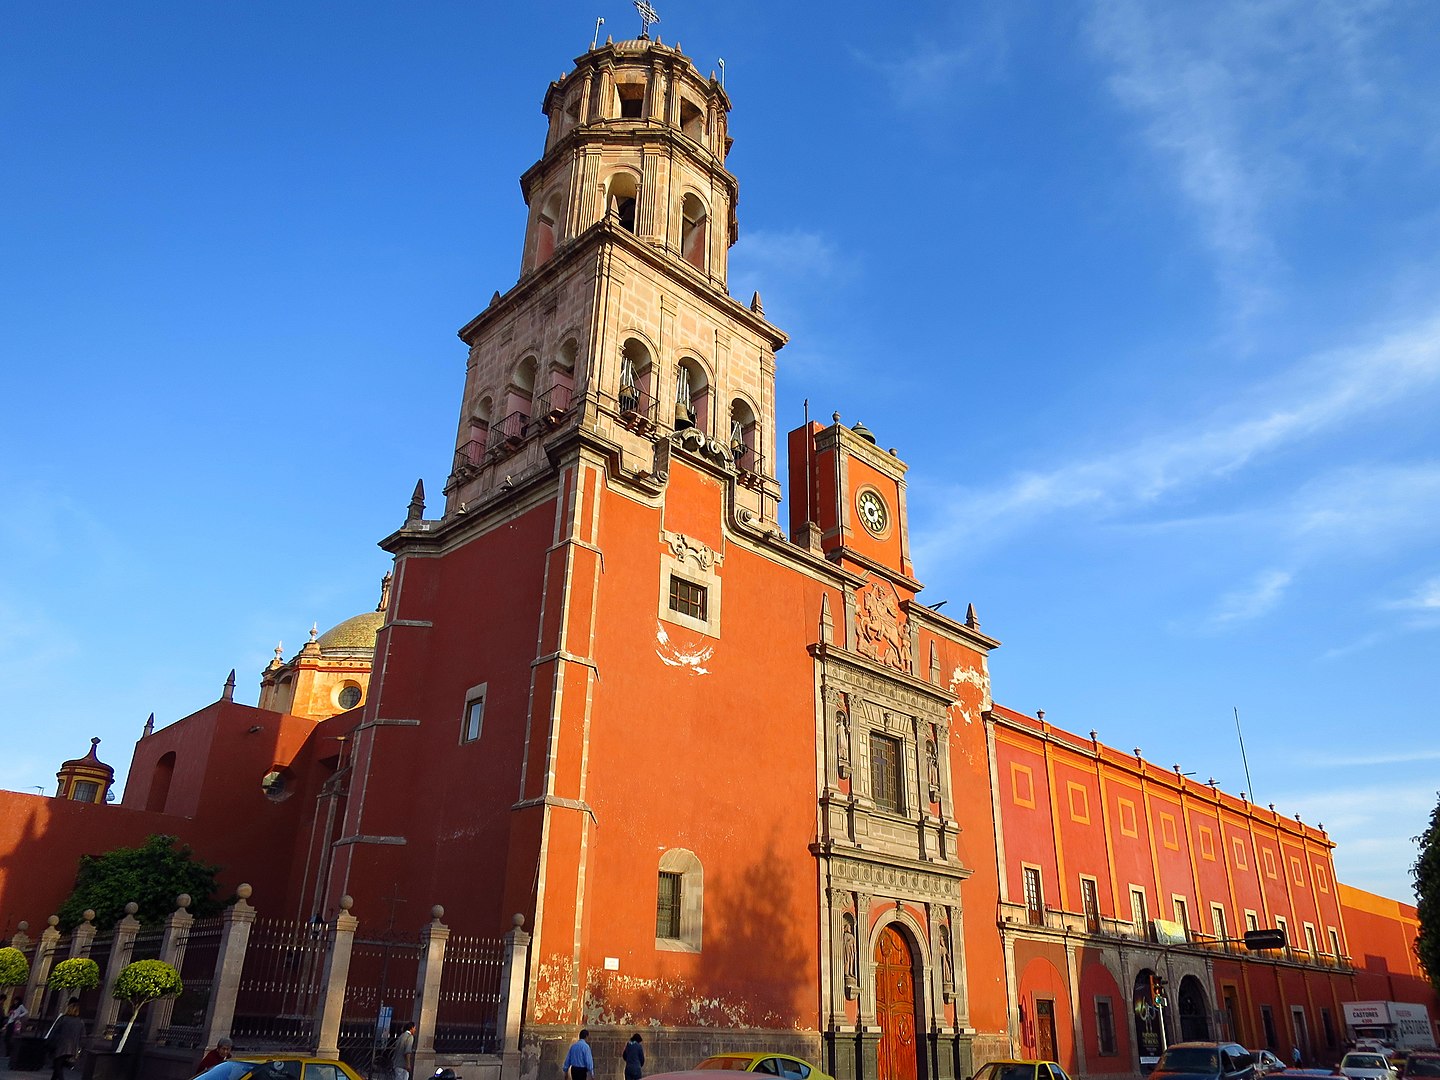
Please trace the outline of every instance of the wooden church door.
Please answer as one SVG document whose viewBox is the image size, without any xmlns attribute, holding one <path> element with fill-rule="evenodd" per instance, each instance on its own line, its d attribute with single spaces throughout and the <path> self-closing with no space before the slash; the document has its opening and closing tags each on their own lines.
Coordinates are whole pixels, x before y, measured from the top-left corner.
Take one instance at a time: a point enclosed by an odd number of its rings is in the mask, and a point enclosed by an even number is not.
<svg viewBox="0 0 1440 1080">
<path fill-rule="evenodd" d="M 893 927 L 887 926 L 882 930 L 875 949 L 876 1015 L 881 1031 L 878 1053 L 878 1080 L 917 1080 L 918 1067 L 915 1016 L 915 992 L 911 951 L 902 935 Z"/>
</svg>

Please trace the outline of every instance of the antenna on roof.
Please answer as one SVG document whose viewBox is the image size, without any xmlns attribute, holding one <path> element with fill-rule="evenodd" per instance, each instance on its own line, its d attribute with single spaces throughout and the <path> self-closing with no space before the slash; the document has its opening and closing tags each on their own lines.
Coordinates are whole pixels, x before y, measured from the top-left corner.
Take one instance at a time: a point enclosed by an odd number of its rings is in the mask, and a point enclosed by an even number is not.
<svg viewBox="0 0 1440 1080">
<path fill-rule="evenodd" d="M 1238 707 L 1233 707 L 1234 715 L 1237 731 L 1247 783 L 1247 790 L 1253 795 L 1254 790 L 1248 768 L 1248 761 L 1245 750 L 1238 712 Z"/>
<path fill-rule="evenodd" d="M 597 47 L 599 32 L 605 21 L 603 17 L 598 17 L 595 24 L 595 29 L 590 48 L 592 51 Z"/>
</svg>

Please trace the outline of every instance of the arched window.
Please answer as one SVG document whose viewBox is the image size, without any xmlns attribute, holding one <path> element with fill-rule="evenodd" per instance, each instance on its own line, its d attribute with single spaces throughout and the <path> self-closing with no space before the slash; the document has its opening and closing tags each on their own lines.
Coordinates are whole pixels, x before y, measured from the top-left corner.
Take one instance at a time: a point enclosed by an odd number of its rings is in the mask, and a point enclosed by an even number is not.
<svg viewBox="0 0 1440 1080">
<path fill-rule="evenodd" d="M 677 848 L 666 851 L 659 860 L 656 900 L 656 947 L 661 950 L 691 952 L 701 952 L 703 921 L 703 871 L 699 858 L 689 850 Z"/>
<path fill-rule="evenodd" d="M 697 196 L 687 193 L 682 200 L 681 247 L 682 257 L 698 269 L 705 270 L 707 261 L 708 221 L 705 206 Z"/>
<path fill-rule="evenodd" d="M 643 418 L 653 420 L 652 364 L 648 348 L 637 338 L 629 338 L 622 347 L 617 402 L 622 416 Z"/>
<path fill-rule="evenodd" d="M 164 812 L 176 764 L 176 752 L 170 751 L 161 756 L 156 763 L 146 802 L 146 811 Z"/>
<path fill-rule="evenodd" d="M 531 416 L 535 381 L 538 364 L 535 356 L 527 356 L 515 368 L 506 391 L 504 414 L 501 419 L 492 425 L 489 445 L 514 444 L 522 440 Z"/>
<path fill-rule="evenodd" d="M 737 467 L 745 471 L 759 472 L 759 459 L 757 439 L 757 424 L 755 414 L 747 402 L 737 397 L 731 404 L 730 414 L 729 449 Z"/>
<path fill-rule="evenodd" d="M 545 199 L 537 219 L 536 230 L 535 252 L 533 265 L 538 268 L 552 257 L 560 237 L 560 220 L 563 202 L 562 193 L 558 191 L 552 193 Z"/>
<path fill-rule="evenodd" d="M 537 415 L 553 422 L 569 409 L 572 403 L 578 345 L 574 338 L 565 340 L 550 367 L 550 385 L 536 411 Z"/>
<path fill-rule="evenodd" d="M 692 427 L 709 434 L 709 410 L 710 388 L 704 368 L 697 361 L 686 357 L 677 363 L 674 408 L 674 429 L 681 430 Z"/>
<path fill-rule="evenodd" d="M 466 465 L 479 466 L 486 447 L 492 416 L 493 403 L 491 397 L 487 396 L 482 398 L 468 421 L 469 438 L 457 454 L 456 468 Z"/>
<path fill-rule="evenodd" d="M 646 83 L 644 74 L 635 71 L 617 75 L 616 88 L 616 115 L 623 119 L 642 119 L 644 115 L 644 108 L 646 92 Z"/>
<path fill-rule="evenodd" d="M 634 233 L 636 226 L 636 203 L 638 187 L 635 177 L 630 173 L 621 171 L 612 175 L 607 186 L 606 211 L 616 213 L 621 227 Z"/>
</svg>

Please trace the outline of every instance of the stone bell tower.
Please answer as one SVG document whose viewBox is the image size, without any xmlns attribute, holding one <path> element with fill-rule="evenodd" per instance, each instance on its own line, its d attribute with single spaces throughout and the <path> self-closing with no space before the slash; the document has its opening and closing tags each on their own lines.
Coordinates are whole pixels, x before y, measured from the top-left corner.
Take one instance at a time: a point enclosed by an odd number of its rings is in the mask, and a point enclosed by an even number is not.
<svg viewBox="0 0 1440 1080">
<path fill-rule="evenodd" d="M 728 251 L 737 239 L 738 180 L 727 170 L 729 98 L 714 77 L 704 78 L 680 49 L 643 38 L 600 46 L 577 59 L 575 70 L 550 85 L 542 102 L 548 125 L 543 156 L 520 179 L 529 212 L 518 283 L 459 332 L 470 348 L 453 471 L 446 485 L 447 513 L 469 512 L 542 465 L 540 446 L 573 427 L 599 436 L 618 453 L 622 471 L 649 470 L 655 439 L 683 431 L 686 444 L 740 479 L 740 504 L 756 519 L 773 523 L 780 492 L 775 476 L 775 353 L 787 339 L 763 318 L 758 298 L 746 307 L 726 292 Z"/>
</svg>

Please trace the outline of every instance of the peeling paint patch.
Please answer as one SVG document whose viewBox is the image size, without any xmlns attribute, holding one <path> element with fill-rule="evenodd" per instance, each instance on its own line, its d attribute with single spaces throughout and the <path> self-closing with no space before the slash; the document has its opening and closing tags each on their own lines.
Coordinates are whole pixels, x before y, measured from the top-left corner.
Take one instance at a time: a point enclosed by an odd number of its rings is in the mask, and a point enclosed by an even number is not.
<svg viewBox="0 0 1440 1080">
<path fill-rule="evenodd" d="M 693 983 L 683 978 L 645 978 L 592 969 L 587 979 L 582 1012 L 586 1024 L 655 1027 L 678 1024 L 694 1027 L 738 1028 L 747 1027 L 799 1027 L 798 1020 L 786 1018 L 770 1010 L 755 1012 L 743 1000 L 700 993 Z"/>
<path fill-rule="evenodd" d="M 685 668 L 695 675 L 705 675 L 711 672 L 704 666 L 714 654 L 714 646 L 702 646 L 688 651 L 671 642 L 663 626 L 657 626 L 656 639 L 657 644 L 656 655 L 667 666 Z"/>
</svg>

